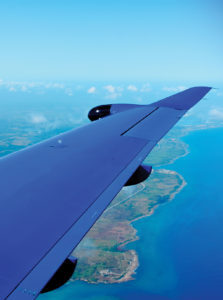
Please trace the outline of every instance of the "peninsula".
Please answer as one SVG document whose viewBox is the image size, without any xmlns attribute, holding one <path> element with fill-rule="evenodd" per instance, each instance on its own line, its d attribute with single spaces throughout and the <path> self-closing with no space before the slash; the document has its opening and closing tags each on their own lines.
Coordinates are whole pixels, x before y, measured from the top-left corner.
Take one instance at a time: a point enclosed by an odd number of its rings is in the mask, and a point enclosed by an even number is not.
<svg viewBox="0 0 223 300">
<path fill-rule="evenodd" d="M 143 183 L 133 186 L 123 188 L 100 218 L 75 250 L 73 254 L 78 258 L 78 265 L 71 280 L 82 280 L 91 283 L 118 283 L 134 279 L 134 275 L 140 262 L 136 251 L 132 249 L 126 249 L 125 245 L 139 239 L 137 232 L 131 224 L 138 219 L 150 216 L 158 206 L 172 200 L 174 197 L 186 184 L 182 176 L 176 172 L 165 169 L 161 166 L 172 163 L 177 158 L 186 155 L 188 151 L 187 145 L 181 140 L 170 135 L 160 142 L 145 162 L 155 167 L 149 179 Z"/>
</svg>

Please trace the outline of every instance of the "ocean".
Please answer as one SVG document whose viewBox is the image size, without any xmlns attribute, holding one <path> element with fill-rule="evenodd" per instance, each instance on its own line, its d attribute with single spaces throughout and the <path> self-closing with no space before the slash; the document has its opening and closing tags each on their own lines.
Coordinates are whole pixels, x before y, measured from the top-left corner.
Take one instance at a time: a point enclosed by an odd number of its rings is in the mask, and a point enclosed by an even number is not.
<svg viewBox="0 0 223 300">
<path fill-rule="evenodd" d="M 222 175 L 223 167 L 223 128 L 194 131 L 182 138 L 188 144 L 190 153 L 186 156 L 176 160 L 173 164 L 161 167 L 167 169 L 174 170 L 181 174 L 187 182 L 186 187 L 170 202 L 159 207 L 152 216 L 136 221 L 133 225 L 138 230 L 139 240 L 125 247 L 138 251 L 140 265 L 135 274 L 135 280 L 118 284 L 100 284 L 96 285 L 83 282 L 70 282 L 63 287 L 53 292 L 37 297 L 41 300 L 55 300 L 76 299 L 105 300 L 138 299 L 165 300 L 169 299 L 178 300 L 203 300 L 210 299 L 223 300 L 223 188 L 223 179 Z"/>
</svg>

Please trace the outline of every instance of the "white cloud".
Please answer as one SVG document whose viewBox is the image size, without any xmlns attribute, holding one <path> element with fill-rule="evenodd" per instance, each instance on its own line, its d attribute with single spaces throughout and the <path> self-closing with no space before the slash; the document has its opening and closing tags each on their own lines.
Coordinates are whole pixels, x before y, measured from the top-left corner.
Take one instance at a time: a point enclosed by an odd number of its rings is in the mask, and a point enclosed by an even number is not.
<svg viewBox="0 0 223 300">
<path fill-rule="evenodd" d="M 30 119 L 31 123 L 36 124 L 44 123 L 48 121 L 47 120 L 46 117 L 42 114 L 38 113 L 34 113 L 30 115 Z"/>
<path fill-rule="evenodd" d="M 69 95 L 67 96 L 72 96 L 73 94 L 73 92 L 71 88 L 66 88 L 65 90 L 65 94 Z"/>
<path fill-rule="evenodd" d="M 135 85 L 130 85 L 126 88 L 130 91 L 131 91 L 135 92 L 139 90 L 138 89 Z"/>
<path fill-rule="evenodd" d="M 188 112 L 184 115 L 184 119 L 186 117 L 189 117 L 193 115 L 194 114 L 190 111 Z"/>
<path fill-rule="evenodd" d="M 115 99 L 121 96 L 123 94 L 119 93 L 111 93 L 104 98 L 109 99 Z"/>
<path fill-rule="evenodd" d="M 51 89 L 65 89 L 65 85 L 61 83 L 53 83 L 35 82 L 26 82 L 13 81 L 9 82 L 4 82 L 3 84 L 8 88 L 13 87 L 17 87 L 15 88 L 22 89 L 35 88 L 42 87 L 40 88 Z"/>
<path fill-rule="evenodd" d="M 163 87 L 162 90 L 170 92 L 179 92 L 184 90 L 187 89 L 185 86 L 179 86 L 175 87 Z"/>
<path fill-rule="evenodd" d="M 38 82 L 34 83 L 25 82 L 11 81 L 7 81 L 1 82 L 0 80 L 0 85 L 2 85 L 6 87 L 10 92 L 22 91 L 25 92 L 30 88 L 37 87 L 37 86 L 41 86 L 41 83 L 36 83 Z"/>
<path fill-rule="evenodd" d="M 43 86 L 48 89 L 51 88 L 55 88 L 64 89 L 65 88 L 64 84 L 58 83 L 48 83 Z"/>
<path fill-rule="evenodd" d="M 108 85 L 103 88 L 105 89 L 110 93 L 114 93 L 115 91 L 115 87 L 111 85 Z"/>
<path fill-rule="evenodd" d="M 145 83 L 147 84 L 143 84 L 142 88 L 139 90 L 142 92 L 150 92 L 151 91 L 151 87 L 149 83 Z"/>
<path fill-rule="evenodd" d="M 217 109 L 212 109 L 209 111 L 209 115 L 210 115 L 212 119 L 221 120 L 223 120 L 223 110 Z"/>
<path fill-rule="evenodd" d="M 119 87 L 115 87 L 111 85 L 108 85 L 103 88 L 106 89 L 108 92 L 110 94 L 105 97 L 108 99 L 116 99 L 116 98 L 121 96 L 122 94 L 123 88 Z"/>
<path fill-rule="evenodd" d="M 82 240 L 80 244 L 75 249 L 72 253 L 73 256 L 78 257 L 81 255 L 81 257 L 85 257 L 89 258 L 91 256 L 95 257 L 96 254 L 98 250 L 98 246 L 94 243 L 94 240 L 87 237 L 86 238 Z"/>
<path fill-rule="evenodd" d="M 90 94 L 94 94 L 96 91 L 96 87 L 93 86 L 89 88 L 87 92 Z"/>
</svg>

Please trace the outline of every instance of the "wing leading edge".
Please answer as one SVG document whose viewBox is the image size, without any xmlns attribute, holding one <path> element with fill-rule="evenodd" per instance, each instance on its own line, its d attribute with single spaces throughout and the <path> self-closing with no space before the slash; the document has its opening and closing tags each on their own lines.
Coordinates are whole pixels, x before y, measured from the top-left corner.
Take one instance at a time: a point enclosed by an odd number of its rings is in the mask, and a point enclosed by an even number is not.
<svg viewBox="0 0 223 300">
<path fill-rule="evenodd" d="M 44 286 L 89 230 L 134 172 L 157 143 L 191 107 L 197 103 L 211 89 L 208 87 L 195 87 L 149 105 L 134 107 L 72 131 L 63 134 L 0 159 L 0 172 L 1 176 L 0 189 L 1 200 L 0 205 L 0 241 L 2 245 L 0 259 L 0 299 L 35 299 Z"/>
</svg>

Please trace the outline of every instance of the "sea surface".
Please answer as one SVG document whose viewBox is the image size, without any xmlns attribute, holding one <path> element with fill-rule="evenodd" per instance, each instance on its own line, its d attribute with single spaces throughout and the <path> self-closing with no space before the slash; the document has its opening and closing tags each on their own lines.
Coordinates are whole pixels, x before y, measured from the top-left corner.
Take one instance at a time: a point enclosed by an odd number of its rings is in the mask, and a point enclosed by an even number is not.
<svg viewBox="0 0 223 300">
<path fill-rule="evenodd" d="M 159 207 L 152 216 L 136 221 L 133 226 L 138 230 L 139 240 L 128 245 L 128 248 L 136 250 L 139 256 L 140 265 L 136 273 L 134 281 L 117 284 L 100 284 L 96 285 L 83 282 L 70 282 L 56 291 L 40 296 L 40 300 L 84 299 L 97 300 L 140 299 L 163 300 L 167 299 L 188 300 L 223 300 L 223 175 L 223 128 L 194 131 L 182 139 L 189 145 L 190 154 L 177 160 L 172 164 L 163 167 L 179 172 L 187 182 L 186 186 L 171 202 Z"/>
</svg>

